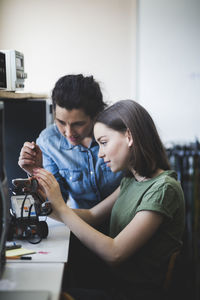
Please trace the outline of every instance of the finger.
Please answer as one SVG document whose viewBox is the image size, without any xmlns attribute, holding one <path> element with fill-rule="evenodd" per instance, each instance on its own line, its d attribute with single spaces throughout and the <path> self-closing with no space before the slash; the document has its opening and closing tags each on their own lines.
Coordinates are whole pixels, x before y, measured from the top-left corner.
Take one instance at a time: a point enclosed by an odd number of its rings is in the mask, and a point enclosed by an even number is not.
<svg viewBox="0 0 200 300">
<path fill-rule="evenodd" d="M 34 167 L 35 163 L 33 160 L 19 160 L 18 163 L 19 166 L 30 166 Z"/>
<path fill-rule="evenodd" d="M 33 144 L 36 146 L 32 149 L 34 149 L 36 153 L 38 153 L 42 152 L 40 148 L 37 144 Z"/>
<path fill-rule="evenodd" d="M 20 152 L 20 156 L 22 156 L 22 157 L 28 154 L 28 155 L 32 156 L 36 156 L 36 151 L 31 149 L 28 147 L 23 147 Z"/>
<path fill-rule="evenodd" d="M 53 189 L 53 184 L 47 180 L 48 179 L 42 177 L 43 176 L 37 177 L 38 183 L 39 181 L 39 187 L 40 185 L 45 192 L 48 198 L 50 196 L 52 189 L 55 191 L 54 187 Z"/>
<path fill-rule="evenodd" d="M 48 194 L 49 186 L 49 185 L 43 178 L 39 177 L 37 177 L 37 180 L 41 189 L 42 190 L 46 193 L 44 194 Z"/>
<path fill-rule="evenodd" d="M 40 168 L 35 168 L 33 171 L 34 176 L 36 176 L 36 178 L 42 178 L 42 180 L 46 182 L 49 185 L 53 185 L 54 181 L 55 183 L 54 179 L 55 179 L 53 175 L 48 171 L 44 169 Z"/>
<path fill-rule="evenodd" d="M 34 170 L 33 170 L 35 174 L 39 174 L 50 178 L 50 177 L 54 178 L 53 174 L 47 170 L 43 168 L 34 168 Z"/>
<path fill-rule="evenodd" d="M 19 160 L 20 159 L 31 159 L 35 160 L 36 159 L 35 155 L 31 154 L 33 153 L 24 152 L 20 152 Z"/>
<path fill-rule="evenodd" d="M 28 162 L 29 163 L 30 162 L 35 163 L 36 159 L 35 157 L 31 156 L 32 155 L 25 153 L 27 154 L 20 155 L 18 159 L 19 162 L 24 163 Z"/>
<path fill-rule="evenodd" d="M 23 147 L 27 147 L 31 149 L 34 149 L 36 146 L 35 142 L 31 141 L 33 142 L 30 142 L 26 141 L 23 146 Z"/>
<path fill-rule="evenodd" d="M 44 201 L 45 201 L 46 195 L 45 189 L 44 189 L 42 185 L 41 186 L 39 182 L 37 183 L 39 183 L 37 191 L 41 198 L 42 196 L 43 200 Z"/>
</svg>

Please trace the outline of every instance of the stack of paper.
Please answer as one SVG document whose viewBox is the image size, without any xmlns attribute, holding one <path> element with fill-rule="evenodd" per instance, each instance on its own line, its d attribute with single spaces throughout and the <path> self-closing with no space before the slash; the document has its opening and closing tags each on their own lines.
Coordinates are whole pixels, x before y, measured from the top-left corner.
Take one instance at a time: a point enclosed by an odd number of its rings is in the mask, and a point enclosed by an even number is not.
<svg viewBox="0 0 200 300">
<path fill-rule="evenodd" d="M 35 252 L 35 251 L 23 248 L 17 248 L 19 249 L 7 250 L 6 251 L 6 258 L 9 259 L 16 259 L 22 256 L 30 254 L 34 254 Z"/>
</svg>

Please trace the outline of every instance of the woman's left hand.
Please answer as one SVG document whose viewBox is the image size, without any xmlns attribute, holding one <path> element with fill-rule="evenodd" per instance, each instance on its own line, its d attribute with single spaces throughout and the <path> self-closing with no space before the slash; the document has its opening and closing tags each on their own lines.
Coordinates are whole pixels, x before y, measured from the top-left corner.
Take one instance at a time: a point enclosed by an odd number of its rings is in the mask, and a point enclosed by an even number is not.
<svg viewBox="0 0 200 300">
<path fill-rule="evenodd" d="M 53 174 L 46 170 L 42 168 L 35 168 L 33 171 L 33 173 L 37 180 L 40 186 L 43 190 L 45 192 L 46 196 L 51 203 L 53 208 L 53 209 L 58 210 L 63 205 L 65 205 L 65 203 L 62 196 L 59 185 Z"/>
</svg>

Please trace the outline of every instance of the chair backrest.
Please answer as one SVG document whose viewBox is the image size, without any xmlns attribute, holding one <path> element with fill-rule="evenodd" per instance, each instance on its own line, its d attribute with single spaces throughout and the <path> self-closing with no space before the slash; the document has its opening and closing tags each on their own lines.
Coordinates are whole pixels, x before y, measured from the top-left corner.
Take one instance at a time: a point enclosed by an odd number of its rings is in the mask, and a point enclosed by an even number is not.
<svg viewBox="0 0 200 300">
<path fill-rule="evenodd" d="M 165 275 L 164 286 L 163 284 L 164 291 L 168 291 L 172 282 L 173 274 L 174 269 L 177 258 L 179 256 L 180 252 L 180 250 L 178 250 L 173 253 L 172 254 L 169 260 L 166 276 Z"/>
<path fill-rule="evenodd" d="M 61 292 L 59 300 L 75 300 L 71 295 L 65 292 Z"/>
</svg>

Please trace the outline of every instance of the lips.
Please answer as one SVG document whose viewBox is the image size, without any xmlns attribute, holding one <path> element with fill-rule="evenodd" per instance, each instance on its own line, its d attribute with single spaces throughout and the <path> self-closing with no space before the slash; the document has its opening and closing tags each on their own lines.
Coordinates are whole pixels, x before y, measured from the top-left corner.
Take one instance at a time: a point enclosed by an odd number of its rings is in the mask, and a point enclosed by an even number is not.
<svg viewBox="0 0 200 300">
<path fill-rule="evenodd" d="M 78 136 L 77 137 L 73 137 L 67 138 L 72 142 L 78 142 L 76 141 L 80 138 Z"/>
</svg>

